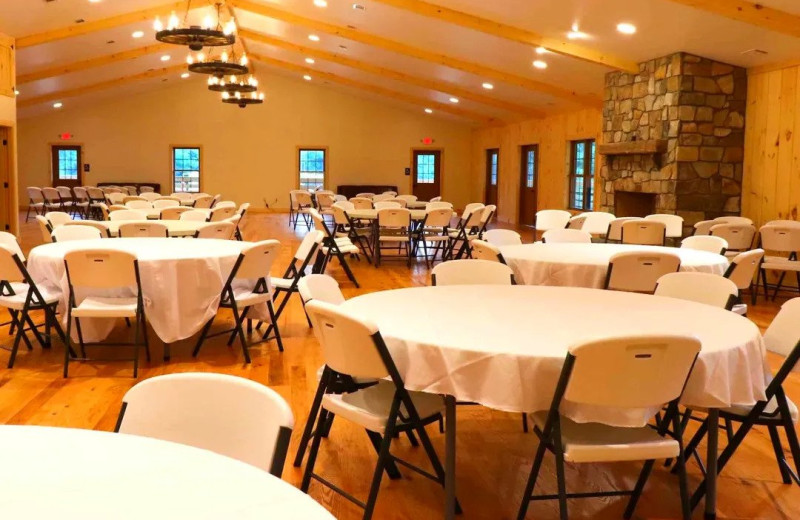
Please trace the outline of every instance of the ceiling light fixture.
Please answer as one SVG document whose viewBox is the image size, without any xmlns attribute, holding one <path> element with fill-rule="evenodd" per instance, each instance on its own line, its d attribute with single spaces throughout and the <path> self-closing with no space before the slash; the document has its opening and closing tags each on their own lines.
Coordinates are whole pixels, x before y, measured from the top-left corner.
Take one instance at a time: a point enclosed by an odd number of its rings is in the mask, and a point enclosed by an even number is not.
<svg viewBox="0 0 800 520">
<path fill-rule="evenodd" d="M 495 87 L 494 86 L 492 83 L 484 82 L 482 85 L 483 88 L 487 90 L 491 90 Z"/>
<path fill-rule="evenodd" d="M 425 107 L 424 112 L 428 114 L 432 114 L 433 112 L 434 111 L 430 108 L 426 108 Z"/>
<path fill-rule="evenodd" d="M 16 96 L 19 96 L 20 95 L 20 91 L 15 89 L 14 93 L 15 93 Z"/>
<path fill-rule="evenodd" d="M 366 7 L 364 5 L 356 3 L 352 4 L 352 9 L 364 11 L 366 10 Z"/>
<path fill-rule="evenodd" d="M 308 37 L 308 39 L 315 42 L 319 42 L 320 41 L 320 37 L 318 35 L 314 34 L 309 34 Z"/>
<path fill-rule="evenodd" d="M 574 40 L 581 39 L 588 39 L 589 35 L 579 30 L 579 26 L 577 22 L 572 24 L 571 29 L 567 34 L 568 39 Z"/>
<path fill-rule="evenodd" d="M 209 74 L 220 78 L 224 76 L 249 74 L 250 70 L 247 65 L 249 61 L 244 51 L 239 59 L 237 59 L 235 49 L 232 48 L 230 54 L 226 51 L 221 52 L 220 56 L 215 56 L 211 52 L 207 55 L 201 51 L 194 56 L 190 55 L 187 58 L 188 68 L 190 72 Z"/>
<path fill-rule="evenodd" d="M 254 104 L 263 104 L 265 96 L 264 93 L 259 93 L 254 91 L 248 95 L 244 95 L 240 92 L 236 92 L 232 94 L 225 92 L 222 93 L 222 99 L 223 103 L 236 104 L 241 108 L 245 108 L 249 105 Z"/>
<path fill-rule="evenodd" d="M 169 61 L 171 58 L 171 56 L 169 55 L 165 55 L 161 56 L 160 60 L 163 62 Z"/>
<path fill-rule="evenodd" d="M 535 49 L 536 54 L 541 55 L 545 54 L 549 52 L 545 47 L 540 46 Z"/>
<path fill-rule="evenodd" d="M 57 108 L 56 109 L 62 108 L 63 104 L 61 102 L 57 102 L 53 104 L 53 108 Z"/>
<path fill-rule="evenodd" d="M 303 76 L 303 79 L 307 81 L 311 81 L 312 77 L 311 76 L 306 74 L 306 75 Z"/>
<path fill-rule="evenodd" d="M 305 62 L 309 64 L 314 64 L 315 62 L 314 58 L 308 57 L 306 59 L 305 57 Z"/>
<path fill-rule="evenodd" d="M 637 30 L 636 26 L 630 23 L 625 22 L 619 23 L 616 27 L 618 32 L 623 33 L 621 34 L 631 35 L 635 34 Z"/>
<path fill-rule="evenodd" d="M 211 47 L 233 45 L 235 41 L 236 23 L 232 16 L 223 24 L 220 15 L 222 3 L 218 1 L 215 5 L 216 13 L 216 24 L 210 15 L 206 16 L 201 25 L 186 25 L 189 12 L 192 8 L 192 0 L 187 0 L 187 6 L 182 22 L 173 11 L 168 19 L 166 29 L 158 16 L 155 21 L 154 25 L 157 40 L 166 43 L 188 46 L 193 51 L 201 51 L 203 47 Z"/>
<path fill-rule="evenodd" d="M 138 38 L 142 38 L 144 35 L 144 31 L 139 30 L 132 33 L 132 37 L 138 39 Z"/>
<path fill-rule="evenodd" d="M 313 3 L 315 6 L 320 7 L 322 8 L 327 7 L 328 4 L 326 0 L 314 0 Z"/>
<path fill-rule="evenodd" d="M 545 69 L 549 66 L 548 65 L 545 61 L 541 60 L 536 60 L 533 62 L 533 66 L 538 69 Z"/>
<path fill-rule="evenodd" d="M 449 100 L 452 103 L 459 103 L 459 99 L 455 97 L 450 97 Z"/>
<path fill-rule="evenodd" d="M 208 89 L 217 92 L 228 92 L 229 94 L 233 94 L 237 92 L 246 93 L 256 92 L 258 85 L 258 81 L 255 77 L 251 75 L 246 79 L 232 75 L 228 77 L 221 77 L 213 76 L 208 79 Z"/>
<path fill-rule="evenodd" d="M 183 79 L 186 79 L 190 77 L 190 73 L 186 72 L 184 73 L 182 73 L 180 77 Z"/>
</svg>

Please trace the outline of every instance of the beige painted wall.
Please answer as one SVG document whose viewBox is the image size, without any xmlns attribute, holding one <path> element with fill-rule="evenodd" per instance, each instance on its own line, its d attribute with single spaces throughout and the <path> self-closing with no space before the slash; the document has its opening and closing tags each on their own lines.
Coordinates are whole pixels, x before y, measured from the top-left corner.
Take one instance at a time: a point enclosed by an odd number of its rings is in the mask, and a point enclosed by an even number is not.
<svg viewBox="0 0 800 520">
<path fill-rule="evenodd" d="M 261 74 L 260 79 L 267 96 L 265 104 L 244 109 L 224 104 L 199 81 L 184 82 L 178 85 L 76 110 L 67 109 L 19 121 L 20 176 L 21 186 L 50 184 L 50 144 L 57 143 L 62 131 L 74 134 L 72 143 L 83 144 L 83 160 L 91 165 L 91 172 L 83 179 L 86 184 L 108 181 L 161 182 L 163 191 L 170 191 L 170 145 L 202 145 L 203 190 L 210 193 L 220 193 L 227 199 L 263 207 L 265 198 L 272 208 L 286 208 L 289 192 L 297 182 L 297 146 L 327 146 L 329 151 L 329 189 L 341 184 L 393 184 L 407 194 L 410 190 L 410 177 L 404 176 L 404 168 L 410 167 L 412 147 L 422 147 L 422 137 L 434 137 L 432 148 L 443 148 L 443 197 L 461 208 L 469 199 L 471 126 L 397 107 L 302 81 Z"/>
<path fill-rule="evenodd" d="M 482 201 L 484 196 L 486 149 L 500 148 L 500 158 L 498 176 L 498 220 L 515 223 L 518 219 L 521 145 L 539 144 L 538 209 L 566 209 L 569 141 L 581 139 L 595 138 L 600 142 L 602 115 L 600 109 L 585 109 L 522 122 L 507 126 L 477 129 L 473 131 L 472 158 L 472 169 L 473 189 L 471 194 L 473 201 Z M 600 164 L 599 158 L 595 164 Z"/>
</svg>

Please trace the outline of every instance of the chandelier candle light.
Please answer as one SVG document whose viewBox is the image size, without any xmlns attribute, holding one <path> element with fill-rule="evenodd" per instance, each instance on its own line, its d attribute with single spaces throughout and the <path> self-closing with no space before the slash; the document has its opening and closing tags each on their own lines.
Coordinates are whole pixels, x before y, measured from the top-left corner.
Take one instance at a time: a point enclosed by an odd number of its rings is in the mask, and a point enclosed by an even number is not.
<svg viewBox="0 0 800 520">
<path fill-rule="evenodd" d="M 251 94 L 243 94 L 240 92 L 234 92 L 233 95 L 223 90 L 222 97 L 223 103 L 236 104 L 241 108 L 245 108 L 251 104 L 262 104 L 264 101 L 264 94 L 253 91 Z"/>
<path fill-rule="evenodd" d="M 249 72 L 247 55 L 243 53 L 241 57 L 237 61 L 234 49 L 229 56 L 228 51 L 223 51 L 218 57 L 200 52 L 194 57 L 190 55 L 187 57 L 188 68 L 190 72 L 209 74 L 221 78 L 232 75 L 235 76 L 248 74 Z"/>
<path fill-rule="evenodd" d="M 216 24 L 210 14 L 206 16 L 201 25 L 188 25 L 187 21 L 192 2 L 188 0 L 182 23 L 174 11 L 168 19 L 166 29 L 158 16 L 155 21 L 154 25 L 157 40 L 166 43 L 188 46 L 192 51 L 200 51 L 204 47 L 211 47 L 233 45 L 235 41 L 236 24 L 232 18 L 222 25 L 220 15 L 221 3 L 216 3 Z"/>
<path fill-rule="evenodd" d="M 211 76 L 208 81 L 208 89 L 215 92 L 229 92 L 227 93 L 239 92 L 248 93 L 256 91 L 258 86 L 258 82 L 256 78 L 251 75 L 247 80 L 241 79 L 236 76 L 229 76 L 228 80 L 226 81 L 225 77 Z"/>
</svg>

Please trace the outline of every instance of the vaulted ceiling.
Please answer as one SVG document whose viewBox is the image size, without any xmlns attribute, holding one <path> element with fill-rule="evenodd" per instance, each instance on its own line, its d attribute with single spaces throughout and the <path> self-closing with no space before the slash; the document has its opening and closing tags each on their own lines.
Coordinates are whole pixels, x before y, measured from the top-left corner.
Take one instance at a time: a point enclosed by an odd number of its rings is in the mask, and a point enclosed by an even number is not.
<svg viewBox="0 0 800 520">
<path fill-rule="evenodd" d="M 749 68 L 800 57 L 800 3 L 795 0 L 762 0 L 759 5 L 740 0 L 500 0 L 328 0 L 324 8 L 312 0 L 224 0 L 225 9 L 233 9 L 239 26 L 239 39 L 243 42 L 269 100 L 269 74 L 280 74 L 322 83 L 417 110 L 432 108 L 434 116 L 452 117 L 477 124 L 509 122 L 585 106 L 599 106 L 604 74 L 615 69 L 635 70 L 637 62 L 681 50 Z M 188 3 L 163 0 L 0 0 L 0 31 L 17 38 L 18 104 L 21 118 L 51 111 L 57 101 L 68 109 L 111 97 L 120 97 L 184 81 L 202 82 L 206 78 L 184 77 L 187 48 L 158 43 L 154 37 L 153 20 L 175 11 L 182 16 Z M 192 0 L 188 19 L 199 22 L 218 0 Z M 621 21 L 636 25 L 637 33 L 628 36 L 616 30 Z M 566 34 L 576 27 L 586 38 L 570 40 Z M 546 68 L 533 67 L 534 60 L 544 61 Z"/>
</svg>

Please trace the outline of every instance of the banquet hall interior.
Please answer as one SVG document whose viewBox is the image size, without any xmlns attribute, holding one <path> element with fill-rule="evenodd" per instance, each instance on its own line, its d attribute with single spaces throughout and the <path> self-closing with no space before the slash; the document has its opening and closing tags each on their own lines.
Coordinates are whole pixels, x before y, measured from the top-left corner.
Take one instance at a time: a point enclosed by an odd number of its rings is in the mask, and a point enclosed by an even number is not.
<svg viewBox="0 0 800 520">
<path fill-rule="evenodd" d="M 800 2 L 793 0 L 350 0 L 0 0 L 0 444 L 0 518 L 450 519 L 800 519 L 800 445 L 797 426 L 800 391 Z"/>
</svg>

